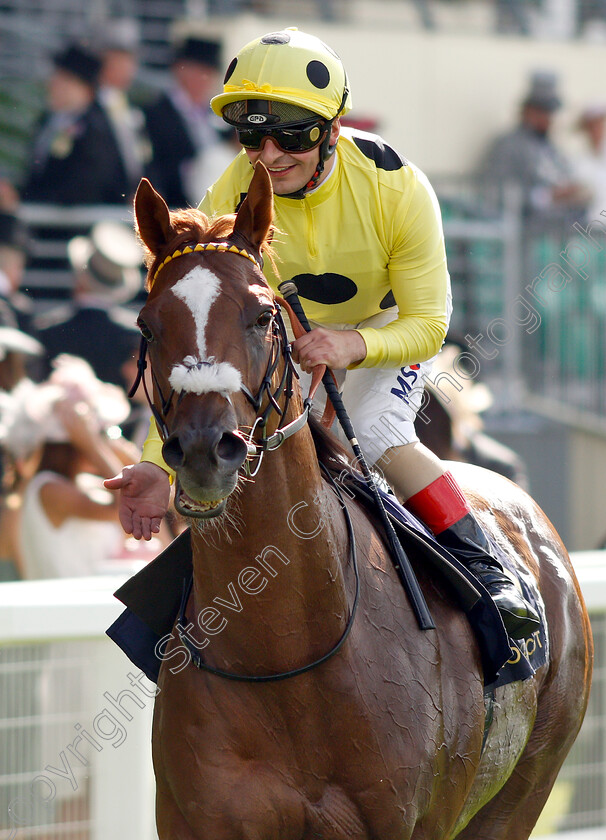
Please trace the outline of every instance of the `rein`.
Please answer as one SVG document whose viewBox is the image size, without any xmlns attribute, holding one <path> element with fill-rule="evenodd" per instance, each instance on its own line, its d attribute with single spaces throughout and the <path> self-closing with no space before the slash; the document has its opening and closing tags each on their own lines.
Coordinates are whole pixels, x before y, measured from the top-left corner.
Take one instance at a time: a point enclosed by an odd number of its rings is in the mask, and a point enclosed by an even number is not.
<svg viewBox="0 0 606 840">
<path fill-rule="evenodd" d="M 344 644 L 352 629 L 359 600 L 360 588 L 360 581 L 354 530 L 352 521 L 340 488 L 326 467 L 320 463 L 321 469 L 337 495 L 339 499 L 344 515 L 349 539 L 350 557 L 355 579 L 355 591 L 353 603 L 344 632 L 336 643 L 326 654 L 306 665 L 293 669 L 272 674 L 256 675 L 239 674 L 213 667 L 204 662 L 195 644 L 188 635 L 194 625 L 186 618 L 186 610 L 193 583 L 193 575 L 184 593 L 176 625 L 177 630 L 180 640 L 187 649 L 191 656 L 192 662 L 199 670 L 233 681 L 252 683 L 262 683 L 275 682 L 295 677 L 308 672 L 323 664 L 337 653 Z"/>
</svg>

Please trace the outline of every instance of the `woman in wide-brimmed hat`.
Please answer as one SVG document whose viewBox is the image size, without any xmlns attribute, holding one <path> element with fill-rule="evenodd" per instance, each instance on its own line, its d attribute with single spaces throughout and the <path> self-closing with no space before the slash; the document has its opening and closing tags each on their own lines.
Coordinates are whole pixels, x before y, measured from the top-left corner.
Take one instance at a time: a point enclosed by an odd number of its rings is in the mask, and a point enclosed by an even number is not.
<svg viewBox="0 0 606 840">
<path fill-rule="evenodd" d="M 22 381 L 11 393 L 0 396 L 0 442 L 17 464 L 21 479 L 20 508 L 17 547 L 21 576 L 27 579 L 74 576 L 97 573 L 104 561 L 124 555 L 124 536 L 119 526 L 115 502 L 102 490 L 98 477 L 112 476 L 116 469 L 129 462 L 136 453 L 115 444 L 111 437 L 119 436 L 118 425 L 130 411 L 122 389 L 97 379 L 89 365 L 82 359 L 65 355 L 56 360 L 54 371 L 46 382 L 37 385 L 29 380 Z"/>
</svg>

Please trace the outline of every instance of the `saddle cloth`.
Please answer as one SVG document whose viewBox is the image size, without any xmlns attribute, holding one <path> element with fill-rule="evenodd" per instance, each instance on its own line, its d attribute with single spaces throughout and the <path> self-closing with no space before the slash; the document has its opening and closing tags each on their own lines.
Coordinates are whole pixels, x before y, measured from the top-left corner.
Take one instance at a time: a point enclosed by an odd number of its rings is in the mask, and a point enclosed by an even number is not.
<svg viewBox="0 0 606 840">
<path fill-rule="evenodd" d="M 437 543 L 425 526 L 400 504 L 392 493 L 379 488 L 383 504 L 404 550 L 413 558 L 420 555 L 450 584 L 454 597 L 465 612 L 475 633 L 482 659 L 485 686 L 492 689 L 508 683 L 529 678 L 548 661 L 548 639 L 546 630 L 544 605 L 532 576 L 518 578 L 524 595 L 541 615 L 541 626 L 528 639 L 516 640 L 508 638 L 500 614 L 486 589 L 459 561 Z M 127 607 L 106 632 L 136 666 L 153 682 L 157 682 L 162 658 L 160 651 L 171 633 L 192 574 L 192 554 L 189 530 L 186 530 L 142 570 L 132 577 L 113 594 Z M 346 484 L 365 506 L 375 507 L 374 499 L 364 478 L 360 474 L 352 473 L 347 475 Z M 516 572 L 510 559 L 496 544 L 492 543 L 497 557 L 515 576 Z"/>
</svg>

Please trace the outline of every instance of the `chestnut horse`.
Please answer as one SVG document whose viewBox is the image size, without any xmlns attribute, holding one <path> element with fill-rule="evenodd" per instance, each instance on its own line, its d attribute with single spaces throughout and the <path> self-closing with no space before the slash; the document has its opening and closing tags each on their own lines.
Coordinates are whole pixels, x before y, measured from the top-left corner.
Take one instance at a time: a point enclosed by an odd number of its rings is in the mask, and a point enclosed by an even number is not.
<svg viewBox="0 0 606 840">
<path fill-rule="evenodd" d="M 592 644 L 588 619 L 567 552 L 545 515 L 521 489 L 494 473 L 467 466 L 458 474 L 484 527 L 538 584 L 546 609 L 550 656 L 533 677 L 497 688 L 494 719 L 486 729 L 483 676 L 478 646 L 465 614 L 454 604 L 448 586 L 415 564 L 436 628 L 420 631 L 371 511 L 334 489 L 318 460 L 340 461 L 336 446 L 311 429 L 296 379 L 291 383 L 289 351 L 276 301 L 260 270 L 272 220 L 272 192 L 267 172 L 258 164 L 246 199 L 236 215 L 210 222 L 196 209 L 171 212 L 147 180 L 141 182 L 135 201 L 137 226 L 149 253 L 148 297 L 139 317 L 153 372 L 155 417 L 164 434 L 163 456 L 175 473 L 175 505 L 191 519 L 194 581 L 179 623 L 164 650 L 153 724 L 153 758 L 157 784 L 157 823 L 160 840 L 356 840 L 527 840 L 582 723 L 591 682 Z"/>
</svg>

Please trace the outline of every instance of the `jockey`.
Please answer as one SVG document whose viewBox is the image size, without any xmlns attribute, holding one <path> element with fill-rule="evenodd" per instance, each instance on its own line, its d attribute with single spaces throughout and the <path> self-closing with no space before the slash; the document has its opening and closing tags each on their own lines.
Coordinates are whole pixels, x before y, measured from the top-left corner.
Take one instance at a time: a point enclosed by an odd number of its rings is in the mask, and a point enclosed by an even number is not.
<svg viewBox="0 0 606 840">
<path fill-rule="evenodd" d="M 227 69 L 223 92 L 211 101 L 213 111 L 234 127 L 243 150 L 209 189 L 199 208 L 210 216 L 234 212 L 248 188 L 256 161 L 265 163 L 273 185 L 276 234 L 273 240 L 280 276 L 267 264 L 265 278 L 276 292 L 280 281 L 293 280 L 298 288 L 313 330 L 293 342 L 293 357 L 304 373 L 323 363 L 337 372 L 344 403 L 367 461 L 379 467 L 401 501 L 482 581 L 496 602 L 509 635 L 517 639 L 535 630 L 539 619 L 494 554 L 455 479 L 436 456 L 419 442 L 413 424 L 422 401 L 424 382 L 445 338 L 451 310 L 450 287 L 438 201 L 425 175 L 377 136 L 341 127 L 340 117 L 352 108 L 346 73 L 339 57 L 318 38 L 292 28 L 255 39 L 239 52 Z M 168 501 L 168 475 L 162 468 L 159 437 L 154 434 L 149 438 L 140 464 L 107 483 L 113 489 L 121 488 L 122 521 L 128 531 L 148 539 L 157 530 Z"/>
</svg>

